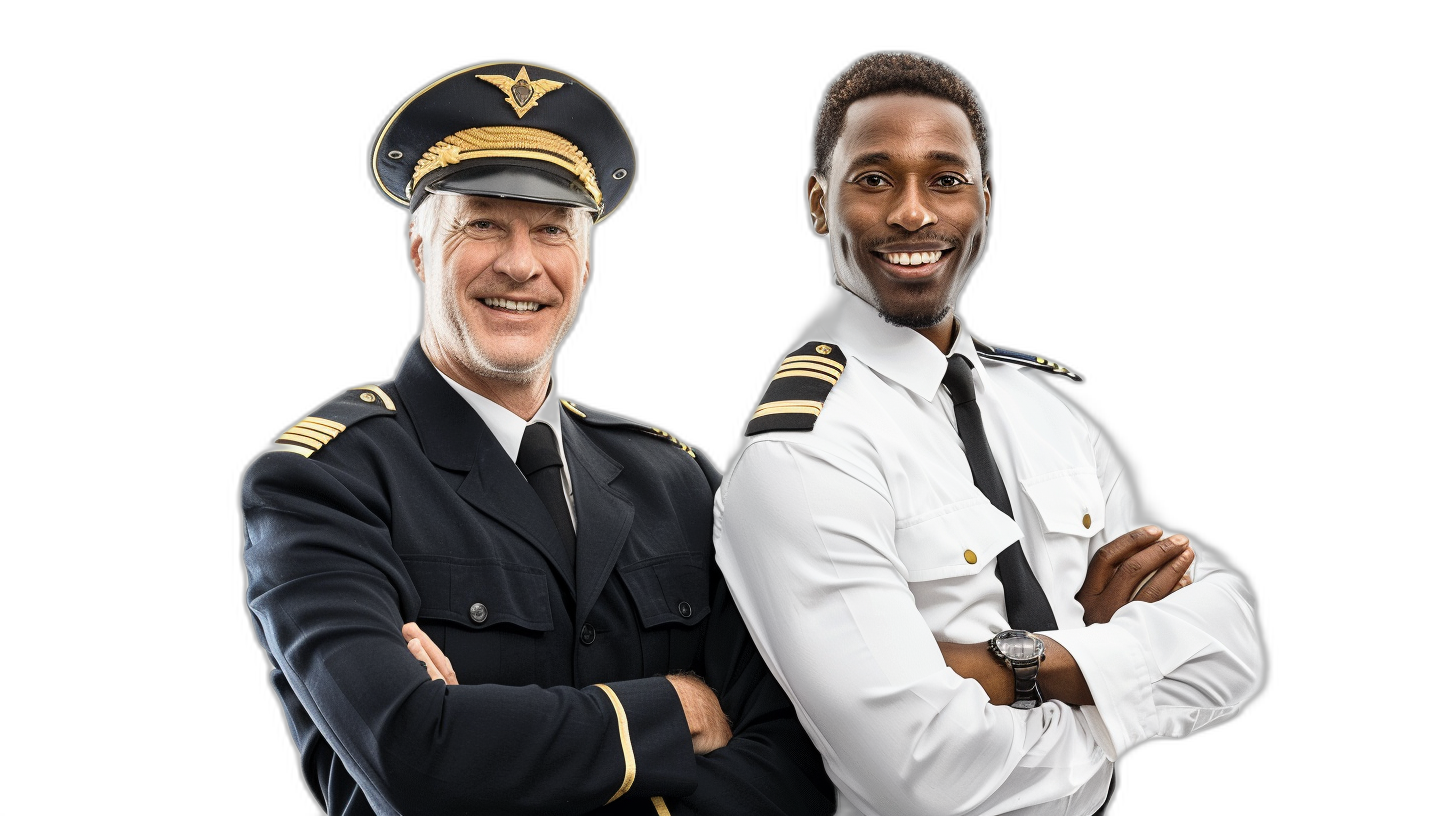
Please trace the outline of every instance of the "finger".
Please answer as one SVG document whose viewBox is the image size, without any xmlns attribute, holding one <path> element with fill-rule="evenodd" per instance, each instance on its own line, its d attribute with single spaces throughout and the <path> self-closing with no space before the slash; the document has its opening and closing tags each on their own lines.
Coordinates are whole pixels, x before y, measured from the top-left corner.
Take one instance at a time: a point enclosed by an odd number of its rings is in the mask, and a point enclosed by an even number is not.
<svg viewBox="0 0 1456 816">
<path fill-rule="evenodd" d="M 1191 564 L 1193 556 L 1191 550 L 1185 549 L 1182 553 L 1150 575 L 1144 586 L 1133 595 L 1131 600 L 1152 603 L 1165 597 L 1173 591 Z"/>
<path fill-rule="evenodd" d="M 1187 538 L 1181 535 L 1174 535 L 1146 547 L 1141 551 L 1124 560 L 1108 583 L 1106 592 L 1116 597 L 1133 597 L 1136 593 L 1136 589 L 1157 569 L 1182 554 L 1189 547 Z"/>
<path fill-rule="evenodd" d="M 459 685 L 458 680 L 450 660 L 445 654 L 417 624 L 411 622 L 404 625 L 403 630 L 406 638 L 418 638 L 424 648 L 430 660 L 439 670 L 448 685 Z"/>
<path fill-rule="evenodd" d="M 430 660 L 428 655 L 420 640 L 416 638 L 408 641 L 407 646 L 412 655 L 423 664 L 431 680 L 443 680 L 444 678 L 434 664 Z"/>
<path fill-rule="evenodd" d="M 1119 566 L 1129 557 L 1157 541 L 1162 532 L 1160 528 L 1150 525 L 1129 532 L 1106 544 L 1096 552 L 1089 563 L 1086 585 L 1093 593 L 1101 593 L 1105 588 Z"/>
</svg>

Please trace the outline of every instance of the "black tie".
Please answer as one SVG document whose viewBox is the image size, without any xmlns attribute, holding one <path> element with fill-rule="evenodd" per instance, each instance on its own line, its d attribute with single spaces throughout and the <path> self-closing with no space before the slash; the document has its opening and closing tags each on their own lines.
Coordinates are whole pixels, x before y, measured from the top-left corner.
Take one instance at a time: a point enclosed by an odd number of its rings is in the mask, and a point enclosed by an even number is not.
<svg viewBox="0 0 1456 816">
<path fill-rule="evenodd" d="M 948 358 L 948 366 L 943 382 L 952 397 L 958 434 L 965 447 L 965 453 L 976 485 L 994 506 L 1009 517 L 1014 517 L 1005 487 L 988 443 L 974 391 L 971 365 L 964 356 L 958 354 Z M 1003 585 L 1009 623 L 1012 628 L 1040 632 L 1055 630 L 1057 625 L 1048 601 L 1027 560 L 1018 540 L 1006 548 L 997 556 L 996 573 Z"/>
<path fill-rule="evenodd" d="M 523 435 L 516 463 L 528 482 L 540 498 L 549 513 L 566 548 L 570 565 L 575 565 L 575 533 L 566 499 L 562 477 L 563 465 L 552 428 L 543 421 L 529 424 Z"/>
</svg>

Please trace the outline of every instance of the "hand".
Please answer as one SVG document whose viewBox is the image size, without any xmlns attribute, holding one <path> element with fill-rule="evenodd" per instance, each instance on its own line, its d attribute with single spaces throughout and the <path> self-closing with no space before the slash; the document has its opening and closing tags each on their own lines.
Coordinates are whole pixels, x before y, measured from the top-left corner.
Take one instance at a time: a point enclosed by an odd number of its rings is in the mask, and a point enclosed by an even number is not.
<svg viewBox="0 0 1456 816">
<path fill-rule="evenodd" d="M 448 658 L 419 627 L 415 622 L 408 622 L 402 628 L 402 633 L 407 642 L 407 647 L 417 660 L 421 661 L 431 680 L 442 680 L 448 685 L 458 685 L 458 679 Z"/>
<path fill-rule="evenodd" d="M 698 676 L 688 673 L 667 676 L 679 695 L 691 734 L 694 754 L 703 755 L 725 746 L 733 736 L 728 719 L 722 710 L 716 694 Z"/>
<path fill-rule="evenodd" d="M 1092 557 L 1084 583 L 1075 597 L 1084 607 L 1084 624 L 1106 623 L 1119 608 L 1133 601 L 1155 602 L 1192 581 L 1186 574 L 1195 554 L 1187 538 L 1176 534 L 1160 541 L 1163 530 L 1155 526 L 1147 526 L 1130 532 L 1106 544 Z"/>
</svg>

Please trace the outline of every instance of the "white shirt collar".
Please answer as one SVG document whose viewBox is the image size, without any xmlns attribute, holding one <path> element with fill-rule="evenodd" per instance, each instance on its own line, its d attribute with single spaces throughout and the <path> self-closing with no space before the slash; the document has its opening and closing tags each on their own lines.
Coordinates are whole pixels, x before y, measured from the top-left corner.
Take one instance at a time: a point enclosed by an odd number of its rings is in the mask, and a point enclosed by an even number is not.
<svg viewBox="0 0 1456 816">
<path fill-rule="evenodd" d="M 915 330 L 885 322 L 876 308 L 837 284 L 833 296 L 820 316 L 812 322 L 804 340 L 829 340 L 841 343 L 846 354 L 867 365 L 878 374 L 899 384 L 927 401 L 934 400 L 947 368 L 947 357 L 930 341 Z M 950 353 L 965 355 L 975 370 L 984 370 L 974 347 L 974 341 L 964 322 L 957 316 L 960 327 Z"/>
<path fill-rule="evenodd" d="M 444 380 L 475 410 L 512 461 L 516 460 L 526 427 L 533 422 L 544 422 L 552 428 L 564 463 L 565 455 L 562 437 L 560 401 L 558 397 L 557 384 L 553 373 L 549 392 L 545 400 L 531 420 L 525 420 L 498 404 L 456 382 L 443 372 L 436 369 Z"/>
</svg>

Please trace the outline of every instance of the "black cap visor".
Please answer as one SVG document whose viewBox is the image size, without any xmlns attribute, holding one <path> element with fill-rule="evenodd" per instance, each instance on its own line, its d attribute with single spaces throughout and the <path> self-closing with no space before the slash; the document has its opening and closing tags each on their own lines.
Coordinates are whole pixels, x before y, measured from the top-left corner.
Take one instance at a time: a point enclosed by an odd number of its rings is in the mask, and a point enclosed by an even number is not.
<svg viewBox="0 0 1456 816">
<path fill-rule="evenodd" d="M 581 183 L 564 170 L 546 162 L 497 158 L 465 160 L 458 164 L 438 169 L 425 176 L 416 187 L 411 202 L 411 209 L 417 208 L 427 192 L 446 193 L 515 199 L 574 208 L 585 208 L 600 214 L 601 207 Z"/>
</svg>

